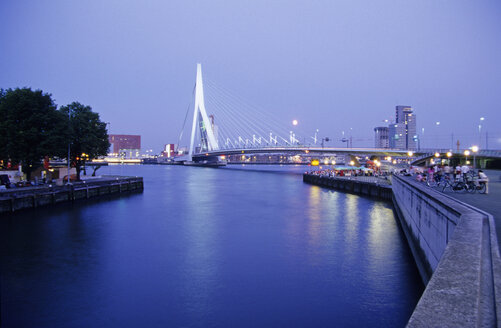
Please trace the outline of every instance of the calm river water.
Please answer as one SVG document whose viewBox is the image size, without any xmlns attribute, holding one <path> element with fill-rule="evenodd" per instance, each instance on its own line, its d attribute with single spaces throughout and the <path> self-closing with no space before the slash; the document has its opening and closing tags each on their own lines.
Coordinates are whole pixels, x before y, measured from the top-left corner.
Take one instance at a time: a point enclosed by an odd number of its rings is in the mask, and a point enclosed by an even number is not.
<svg viewBox="0 0 501 328">
<path fill-rule="evenodd" d="M 395 220 L 390 204 L 354 195 L 331 191 L 303 183 L 300 175 L 301 167 L 257 167 L 282 173 L 248 171 L 248 167 L 229 169 L 145 165 L 141 166 L 117 166 L 100 169 L 97 173 L 144 176 L 145 193 L 110 197 L 5 215 L 0 218 L 1 266 L 1 307 L 2 327 L 330 327 L 404 327 L 423 289 L 406 242 Z"/>
</svg>

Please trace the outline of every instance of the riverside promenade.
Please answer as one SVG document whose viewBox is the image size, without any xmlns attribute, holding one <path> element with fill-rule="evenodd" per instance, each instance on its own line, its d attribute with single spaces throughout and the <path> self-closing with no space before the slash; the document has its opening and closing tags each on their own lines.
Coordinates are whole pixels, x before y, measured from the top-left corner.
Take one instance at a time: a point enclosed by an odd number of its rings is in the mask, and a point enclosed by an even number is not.
<svg viewBox="0 0 501 328">
<path fill-rule="evenodd" d="M 390 192 L 395 211 L 426 287 L 407 325 L 409 327 L 501 327 L 501 260 L 499 250 L 499 244 L 496 231 L 500 227 L 494 220 L 491 206 L 499 210 L 501 203 L 496 205 L 489 195 L 499 196 L 492 174 L 490 178 L 493 182 L 488 195 L 478 195 L 489 198 L 479 199 L 477 203 L 486 207 L 486 211 L 471 205 L 473 198 L 469 198 L 469 204 L 418 182 L 412 177 L 394 175 L 391 180 Z M 360 181 L 354 182 L 358 177 L 352 177 L 350 182 L 343 178 L 325 176 L 308 173 L 302 176 L 304 182 L 339 190 L 344 189 L 333 186 L 337 183 L 350 185 L 354 183 L 361 185 L 358 189 L 349 191 L 364 195 L 363 185 L 380 187 L 378 181 L 366 182 Z M 459 197 L 476 196 L 467 193 Z"/>
<path fill-rule="evenodd" d="M 48 184 L 40 186 L 13 188 L 0 191 L 0 213 L 14 212 L 19 210 L 44 206 L 54 205 L 59 203 L 84 199 L 95 198 L 103 195 L 118 194 L 125 192 L 143 192 L 143 177 L 105 176 L 94 178 L 90 178 L 82 181 L 74 182 L 70 185 L 56 186 L 58 185 Z"/>
<path fill-rule="evenodd" d="M 501 242 L 501 171 L 495 170 L 484 170 L 489 179 L 489 194 L 480 194 L 476 193 L 472 194 L 466 193 L 445 193 L 448 195 L 462 202 L 469 204 L 490 214 L 493 215 L 496 226 L 496 231 L 498 242 Z"/>
</svg>

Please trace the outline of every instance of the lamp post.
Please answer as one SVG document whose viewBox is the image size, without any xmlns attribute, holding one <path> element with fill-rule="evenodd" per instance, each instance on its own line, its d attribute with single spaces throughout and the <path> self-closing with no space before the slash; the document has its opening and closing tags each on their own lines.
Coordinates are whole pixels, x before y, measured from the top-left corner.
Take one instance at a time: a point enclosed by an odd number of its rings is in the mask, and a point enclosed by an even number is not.
<svg viewBox="0 0 501 328">
<path fill-rule="evenodd" d="M 482 134 L 481 136 L 482 123 L 485 119 L 485 117 L 480 117 L 478 128 L 479 130 L 479 144 L 481 147 L 481 142 Z"/>
<path fill-rule="evenodd" d="M 474 162 L 473 163 L 473 167 L 475 170 L 476 166 L 476 153 L 478 152 L 479 148 L 478 146 L 472 146 L 471 149 L 473 153 Z"/>
<path fill-rule="evenodd" d="M 465 150 L 464 153 L 466 161 L 465 165 L 466 164 L 467 166 L 468 162 L 468 156 L 470 155 L 470 151 L 469 150 Z"/>
<path fill-rule="evenodd" d="M 423 140 L 422 144 L 423 148 L 425 147 L 424 142 L 424 138 L 425 130 L 424 126 L 421 130 L 421 132 L 420 141 L 421 139 Z M 420 142 L 420 148 L 421 146 L 421 140 Z"/>
<path fill-rule="evenodd" d="M 321 139 L 321 147 L 324 148 L 324 142 L 329 142 L 330 140 L 330 138 L 329 137 L 325 137 Z"/>
<path fill-rule="evenodd" d="M 446 155 L 448 159 L 448 165 L 450 165 L 450 159 L 452 156 L 452 152 L 450 151 L 446 153 Z"/>
<path fill-rule="evenodd" d="M 71 185 L 70 180 L 70 160 L 71 162 L 70 155 L 70 150 L 71 138 L 69 138 L 68 143 L 68 148 L 67 167 L 67 185 Z M 69 105 L 68 107 L 68 129 L 70 132 L 71 134 L 71 109 Z"/>
<path fill-rule="evenodd" d="M 435 122 L 435 123 L 437 130 L 436 129 L 437 133 L 437 137 L 435 141 L 438 141 L 439 139 L 439 128 L 441 123 L 439 122 L 441 121 L 439 121 Z M 436 147 L 439 148 L 440 150 L 440 147 Z"/>
<path fill-rule="evenodd" d="M 413 155 L 414 155 L 413 151 L 408 151 L 407 154 L 409 157 L 409 163 L 410 165 L 410 161 Z"/>
</svg>

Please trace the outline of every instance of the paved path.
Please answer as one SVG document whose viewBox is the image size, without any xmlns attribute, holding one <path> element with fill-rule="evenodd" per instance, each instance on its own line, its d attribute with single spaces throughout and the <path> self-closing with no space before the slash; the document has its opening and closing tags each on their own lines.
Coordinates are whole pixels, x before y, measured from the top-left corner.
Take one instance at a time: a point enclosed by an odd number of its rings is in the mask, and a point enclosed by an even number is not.
<svg viewBox="0 0 501 328">
<path fill-rule="evenodd" d="M 466 193 L 456 193 L 448 192 L 446 194 L 480 209 L 493 215 L 495 220 L 498 243 L 501 242 L 501 177 L 501 171 L 493 170 L 484 170 L 489 179 L 489 194 L 480 194 L 476 193 L 472 194 Z"/>
<path fill-rule="evenodd" d="M 13 195 L 33 194 L 40 193 L 44 193 L 48 191 L 54 191 L 65 190 L 69 187 L 66 185 L 58 186 L 54 184 L 50 184 L 46 183 L 48 184 L 38 186 L 20 187 L 5 189 L 0 190 L 0 198 L 10 197 Z M 81 181 L 73 181 L 72 184 L 73 187 L 78 189 L 79 187 L 87 185 L 90 186 L 94 185 L 105 184 L 110 181 L 121 180 L 126 180 L 133 178 L 135 177 L 121 176 L 113 176 L 109 176 L 87 177 L 83 176 Z"/>
</svg>

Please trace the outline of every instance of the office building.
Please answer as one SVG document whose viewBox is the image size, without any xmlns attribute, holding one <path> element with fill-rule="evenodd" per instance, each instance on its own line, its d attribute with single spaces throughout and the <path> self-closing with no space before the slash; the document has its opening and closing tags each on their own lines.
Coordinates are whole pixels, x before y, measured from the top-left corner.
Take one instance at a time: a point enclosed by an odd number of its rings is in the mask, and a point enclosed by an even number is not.
<svg viewBox="0 0 501 328">
<path fill-rule="evenodd" d="M 389 127 L 376 127 L 375 129 L 374 127 L 375 135 L 375 148 L 389 148 Z"/>
<path fill-rule="evenodd" d="M 412 107 L 408 106 L 403 106 L 399 105 L 401 106 L 396 106 L 396 118 L 395 123 L 389 124 L 389 144 L 390 148 L 399 149 L 412 150 L 416 150 L 417 140 L 416 116 L 413 112 Z"/>
</svg>

